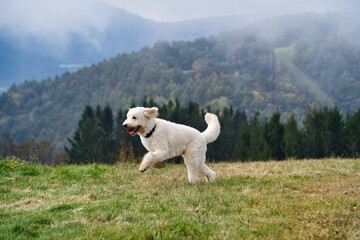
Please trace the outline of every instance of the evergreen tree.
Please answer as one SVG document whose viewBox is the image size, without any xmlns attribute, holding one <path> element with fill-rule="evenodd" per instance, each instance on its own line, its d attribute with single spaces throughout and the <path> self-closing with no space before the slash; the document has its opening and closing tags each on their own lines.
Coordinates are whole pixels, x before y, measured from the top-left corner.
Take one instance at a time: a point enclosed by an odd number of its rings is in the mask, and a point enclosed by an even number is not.
<svg viewBox="0 0 360 240">
<path fill-rule="evenodd" d="M 124 130 L 122 124 L 126 117 L 125 112 L 123 112 L 120 108 L 119 111 L 117 113 L 115 121 L 115 137 L 116 139 L 120 139 L 124 137 L 123 136 Z"/>
<path fill-rule="evenodd" d="M 117 149 L 118 141 L 116 140 L 114 126 L 114 122 L 112 110 L 109 104 L 107 104 L 101 113 L 100 124 L 100 132 L 101 134 L 100 139 L 102 147 L 102 161 L 106 163 L 113 163 L 116 161 L 117 157 Z"/>
<path fill-rule="evenodd" d="M 325 125 L 325 116 L 322 110 L 318 111 L 315 107 L 313 108 L 309 108 L 307 113 L 305 115 L 305 119 L 303 123 L 303 128 L 305 140 L 306 148 L 305 153 L 306 151 L 305 157 L 312 158 L 323 158 L 325 155 L 324 139 Z"/>
<path fill-rule="evenodd" d="M 249 138 L 249 132 L 246 114 L 244 110 L 240 111 L 238 108 L 235 112 L 233 119 L 233 131 L 234 135 L 232 140 L 234 145 L 234 148 L 232 154 L 232 159 L 234 160 L 239 159 L 242 161 L 247 161 L 248 159 L 248 151 L 250 147 Z"/>
<path fill-rule="evenodd" d="M 251 145 L 250 147 L 250 138 L 249 127 L 247 123 L 247 121 L 241 128 L 240 130 L 239 139 L 236 143 L 234 149 L 232 156 L 232 160 L 248 161 L 250 157 L 250 155 L 249 157 Z"/>
<path fill-rule="evenodd" d="M 254 118 L 250 118 L 249 127 L 249 140 L 250 144 L 249 155 L 249 160 L 266 160 L 268 159 L 265 153 L 266 142 L 265 141 L 264 135 L 264 131 L 263 127 L 259 118 L 260 114 L 259 112 L 256 112 L 253 117 Z"/>
<path fill-rule="evenodd" d="M 336 156 L 342 156 L 344 147 L 343 142 L 344 142 L 343 137 L 344 121 L 339 109 L 336 107 L 334 107 L 328 110 L 326 108 L 324 109 L 326 120 L 325 119 L 325 124 L 324 143 L 325 153 L 327 157 Z"/>
<path fill-rule="evenodd" d="M 302 136 L 297 126 L 297 121 L 293 113 L 292 113 L 289 118 L 288 118 L 285 126 L 284 135 L 284 151 L 286 158 L 294 158 L 298 159 L 303 157 L 303 151 L 302 147 L 303 145 L 302 140 Z"/>
<path fill-rule="evenodd" d="M 91 106 L 87 105 L 82 113 L 82 117 L 78 125 L 78 129 L 75 133 L 73 139 L 68 138 L 70 145 L 70 149 L 65 146 L 65 150 L 69 157 L 70 163 L 76 163 L 74 164 L 84 163 L 88 163 L 97 162 L 99 159 L 99 144 L 100 146 L 99 138 L 100 134 L 99 130 L 98 125 L 95 120 L 94 112 Z"/>
<path fill-rule="evenodd" d="M 359 110 L 355 112 L 352 116 L 348 114 L 346 117 L 344 128 L 344 138 L 345 148 L 348 156 L 356 158 L 360 157 L 360 108 Z"/>
<path fill-rule="evenodd" d="M 175 99 L 175 105 L 172 112 L 170 113 L 169 118 L 168 120 L 176 123 L 180 123 L 184 124 L 186 120 L 186 117 L 185 112 L 179 100 L 180 99 Z"/>
<path fill-rule="evenodd" d="M 73 139 L 67 138 L 70 144 L 70 148 L 65 147 L 65 150 L 69 156 L 70 163 L 89 163 L 93 162 L 110 163 L 114 163 L 117 158 L 117 149 L 118 141 L 116 138 L 114 127 L 114 121 L 111 107 L 108 103 L 103 110 L 98 104 L 96 108 L 95 113 L 91 106 L 87 105 L 82 113 L 82 117 L 78 125 L 78 129 L 75 133 Z"/>
<path fill-rule="evenodd" d="M 231 160 L 232 155 L 234 146 L 234 142 L 233 136 L 236 132 L 233 128 L 233 121 L 232 117 L 233 111 L 231 107 L 229 108 L 224 108 L 222 114 L 219 118 L 220 126 L 221 124 L 221 129 L 219 137 L 218 137 L 217 141 L 214 142 L 214 146 L 216 146 L 216 151 L 212 153 L 212 155 L 215 159 L 220 160 L 225 160 L 227 161 Z"/>
<path fill-rule="evenodd" d="M 101 126 L 102 114 L 102 109 L 100 105 L 98 103 L 95 110 L 95 115 L 94 119 L 99 129 L 101 129 L 102 125 Z"/>
<path fill-rule="evenodd" d="M 189 126 L 193 127 L 201 131 L 201 129 L 205 129 L 206 128 L 206 124 L 204 120 L 204 116 L 201 113 L 200 106 L 196 103 L 191 101 L 188 103 L 185 113 L 186 111 L 186 120 L 185 124 Z"/>
<path fill-rule="evenodd" d="M 160 118 L 169 119 L 170 113 L 172 112 L 174 105 L 172 100 L 167 101 L 169 102 L 163 104 L 159 109 L 159 115 L 162 117 Z"/>
<path fill-rule="evenodd" d="M 267 153 L 270 159 L 278 160 L 282 160 L 285 159 L 284 146 L 283 138 L 284 132 L 284 125 L 281 123 L 280 118 L 281 114 L 277 110 L 271 117 L 269 121 L 265 124 L 264 129 L 265 133 L 265 137 L 268 153 Z"/>
</svg>

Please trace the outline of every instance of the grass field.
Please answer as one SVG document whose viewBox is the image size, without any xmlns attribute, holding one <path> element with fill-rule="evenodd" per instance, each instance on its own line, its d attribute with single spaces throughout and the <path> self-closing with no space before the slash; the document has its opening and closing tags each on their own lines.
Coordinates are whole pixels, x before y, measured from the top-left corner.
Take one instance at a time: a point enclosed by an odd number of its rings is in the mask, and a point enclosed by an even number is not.
<svg viewBox="0 0 360 240">
<path fill-rule="evenodd" d="M 30 238 L 51 239 L 241 239 L 245 238 L 272 239 L 360 239 L 360 160 L 325 159 L 327 160 L 291 160 L 279 162 L 223 163 L 209 165 L 219 175 L 215 184 L 207 184 L 204 180 L 198 185 L 188 185 L 185 165 L 169 165 L 164 169 L 150 169 L 144 173 L 138 172 L 138 165 L 118 164 L 113 166 L 99 165 L 47 167 L 43 166 L 23 164 L 17 161 L 1 161 L 0 168 L 0 239 L 26 239 Z"/>
</svg>

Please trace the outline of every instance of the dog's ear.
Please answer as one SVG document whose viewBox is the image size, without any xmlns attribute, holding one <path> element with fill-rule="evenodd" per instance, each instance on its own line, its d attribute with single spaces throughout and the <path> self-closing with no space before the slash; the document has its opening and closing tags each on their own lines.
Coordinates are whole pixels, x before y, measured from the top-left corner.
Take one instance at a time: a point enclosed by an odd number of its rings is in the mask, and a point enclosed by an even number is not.
<svg viewBox="0 0 360 240">
<path fill-rule="evenodd" d="M 151 108 L 147 108 L 144 110 L 144 114 L 146 117 L 153 118 L 157 118 L 155 117 L 159 116 L 158 109 L 157 107 L 153 107 Z"/>
</svg>

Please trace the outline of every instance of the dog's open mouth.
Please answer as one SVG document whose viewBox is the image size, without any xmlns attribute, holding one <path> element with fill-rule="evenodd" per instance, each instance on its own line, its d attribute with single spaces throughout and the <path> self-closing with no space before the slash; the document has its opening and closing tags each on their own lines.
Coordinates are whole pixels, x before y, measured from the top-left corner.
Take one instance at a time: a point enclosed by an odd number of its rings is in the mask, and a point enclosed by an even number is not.
<svg viewBox="0 0 360 240">
<path fill-rule="evenodd" d="M 140 128 L 140 126 L 132 128 L 129 128 L 127 131 L 127 133 L 132 136 L 134 136 Z"/>
</svg>

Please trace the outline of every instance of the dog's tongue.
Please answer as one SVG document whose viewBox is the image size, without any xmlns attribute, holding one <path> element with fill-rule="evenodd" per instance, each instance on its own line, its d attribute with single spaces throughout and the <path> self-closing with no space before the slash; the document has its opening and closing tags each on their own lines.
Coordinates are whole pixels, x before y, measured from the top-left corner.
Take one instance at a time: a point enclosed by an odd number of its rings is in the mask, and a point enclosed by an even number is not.
<svg viewBox="0 0 360 240">
<path fill-rule="evenodd" d="M 132 136 L 136 131 L 138 129 L 134 128 L 131 128 L 127 130 L 127 133 Z"/>
</svg>

